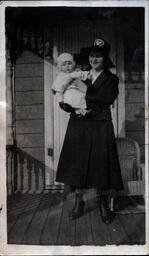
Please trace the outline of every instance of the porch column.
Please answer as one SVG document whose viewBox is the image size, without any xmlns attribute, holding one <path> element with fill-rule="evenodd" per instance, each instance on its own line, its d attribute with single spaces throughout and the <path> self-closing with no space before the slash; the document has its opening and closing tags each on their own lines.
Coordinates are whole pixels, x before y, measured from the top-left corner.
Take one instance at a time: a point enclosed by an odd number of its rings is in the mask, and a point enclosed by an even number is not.
<svg viewBox="0 0 149 256">
<path fill-rule="evenodd" d="M 11 61 L 8 59 L 6 63 L 6 104 L 7 102 L 6 109 L 6 144 L 10 146 L 7 149 L 6 161 L 7 171 L 7 191 L 8 195 L 11 195 L 13 193 L 14 185 L 14 178 L 13 180 L 14 175 L 15 163 L 16 163 L 15 158 L 14 151 L 12 151 L 13 147 L 9 145 L 13 145 L 14 144 L 13 117 L 13 71 Z M 13 187 L 12 185 L 13 183 Z"/>
<path fill-rule="evenodd" d="M 13 74 L 12 70 L 11 61 L 9 60 L 7 60 L 6 73 L 7 77 L 6 75 L 6 84 L 7 88 L 6 92 L 7 108 L 6 107 L 7 115 L 6 114 L 7 122 L 7 144 L 12 145 L 13 143 L 13 115 L 12 117 L 13 113 L 13 103 L 12 101 L 13 97 L 12 93 L 13 94 L 12 88 L 13 78 Z"/>
<path fill-rule="evenodd" d="M 53 78 L 53 67 L 52 60 L 50 56 L 46 56 L 44 60 L 44 117 L 45 137 L 45 189 L 50 189 L 54 182 L 55 177 L 54 176 L 53 157 L 54 138 L 53 123 L 53 99 L 51 90 L 51 86 Z"/>
</svg>

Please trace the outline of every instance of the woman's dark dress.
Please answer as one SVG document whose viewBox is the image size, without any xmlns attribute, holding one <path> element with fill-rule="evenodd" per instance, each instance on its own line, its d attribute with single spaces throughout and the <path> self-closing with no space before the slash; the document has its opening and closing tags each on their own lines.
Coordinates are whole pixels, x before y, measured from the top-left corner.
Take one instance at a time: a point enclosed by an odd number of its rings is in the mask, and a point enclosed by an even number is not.
<svg viewBox="0 0 149 256">
<path fill-rule="evenodd" d="M 62 149 L 59 161 L 57 173 L 56 181 L 64 183 L 68 185 L 84 188 L 89 188 L 114 189 L 119 190 L 123 189 L 123 185 L 115 140 L 113 125 L 111 119 L 110 105 L 112 104 L 117 97 L 118 93 L 118 78 L 108 70 L 104 70 L 92 85 L 89 80 L 86 81 L 87 87 L 86 100 L 88 109 L 91 109 L 91 113 L 86 116 L 82 117 L 77 116 L 74 111 L 71 113 Z"/>
</svg>

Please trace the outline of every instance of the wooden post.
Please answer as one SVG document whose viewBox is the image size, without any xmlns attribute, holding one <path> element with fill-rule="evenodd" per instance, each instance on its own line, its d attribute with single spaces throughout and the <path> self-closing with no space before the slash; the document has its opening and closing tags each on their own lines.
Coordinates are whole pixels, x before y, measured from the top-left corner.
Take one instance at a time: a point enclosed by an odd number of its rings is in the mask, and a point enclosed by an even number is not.
<svg viewBox="0 0 149 256">
<path fill-rule="evenodd" d="M 6 74 L 7 74 L 6 79 L 6 88 L 7 86 L 6 94 L 7 106 L 6 110 L 7 114 L 6 119 L 7 117 L 7 144 L 12 145 L 13 143 L 13 138 L 12 121 L 12 110 L 13 106 L 12 99 L 12 76 L 11 61 L 9 60 L 7 60 L 7 64 L 6 69 L 7 67 Z"/>
<path fill-rule="evenodd" d="M 119 78 L 119 94 L 117 102 L 117 110 L 118 108 L 117 118 L 118 122 L 117 123 L 117 133 L 118 137 L 125 137 L 125 85 L 124 62 L 124 50 L 123 39 L 122 34 L 120 29 L 116 31 L 116 47 L 117 45 L 116 53 L 116 64 L 117 74 Z"/>
<path fill-rule="evenodd" d="M 51 89 L 51 85 L 53 77 L 53 66 L 52 61 L 50 57 L 46 57 L 44 61 L 44 102 L 45 106 L 44 111 L 45 111 L 44 116 L 45 138 L 45 189 L 49 189 L 50 187 L 53 183 L 54 182 L 53 177 L 53 158 L 52 154 L 50 157 L 48 154 L 48 150 L 49 148 L 53 149 L 54 145 L 53 139 L 54 140 L 53 121 L 53 99 Z"/>
</svg>

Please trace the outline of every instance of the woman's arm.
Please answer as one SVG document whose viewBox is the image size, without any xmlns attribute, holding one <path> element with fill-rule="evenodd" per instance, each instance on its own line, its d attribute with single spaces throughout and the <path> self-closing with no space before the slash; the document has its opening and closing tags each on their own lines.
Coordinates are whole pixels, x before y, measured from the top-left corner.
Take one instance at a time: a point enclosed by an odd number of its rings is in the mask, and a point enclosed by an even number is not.
<svg viewBox="0 0 149 256">
<path fill-rule="evenodd" d="M 119 81 L 118 77 L 112 74 L 111 76 L 107 78 L 104 82 L 105 84 L 100 85 L 104 87 L 100 88 L 99 86 L 99 88 L 93 87 L 88 88 L 88 91 L 86 99 L 88 102 L 97 103 L 103 105 L 109 105 L 113 104 L 113 103 L 117 97 L 119 92 L 118 89 L 118 85 Z"/>
<path fill-rule="evenodd" d="M 70 83 L 73 79 L 70 75 L 70 73 L 61 73 L 58 75 L 57 76 L 52 85 L 51 89 L 56 92 L 60 92 L 62 93 L 66 90 Z"/>
<path fill-rule="evenodd" d="M 113 104 L 118 95 L 119 92 L 118 87 L 119 80 L 117 76 L 113 75 L 109 81 L 108 80 L 106 85 L 107 90 L 104 91 L 104 89 L 100 91 L 98 95 L 97 93 L 97 98 L 96 98 L 98 102 L 101 102 L 99 103 L 109 105 Z"/>
</svg>

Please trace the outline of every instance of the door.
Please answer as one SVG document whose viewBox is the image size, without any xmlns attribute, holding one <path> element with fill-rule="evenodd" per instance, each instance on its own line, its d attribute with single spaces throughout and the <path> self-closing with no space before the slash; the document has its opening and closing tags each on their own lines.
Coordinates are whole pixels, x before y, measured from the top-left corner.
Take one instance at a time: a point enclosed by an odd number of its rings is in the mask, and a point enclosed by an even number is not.
<svg viewBox="0 0 149 256">
<path fill-rule="evenodd" d="M 118 74 L 120 77 L 120 91 L 118 100 L 115 102 L 111 108 L 112 112 L 112 117 L 116 136 L 124 136 L 124 84 L 122 75 L 124 74 L 123 59 L 123 49 L 122 38 L 120 41 L 120 32 L 115 30 L 113 25 L 106 24 L 102 25 L 99 21 L 85 21 L 85 23 L 78 21 L 74 23 L 73 22 L 62 24 L 54 28 L 53 29 L 53 65 L 49 64 L 50 73 L 48 72 L 49 79 L 48 83 L 48 89 L 51 85 L 54 78 L 55 79 L 57 73 L 57 69 L 54 63 L 58 55 L 63 52 L 68 52 L 74 54 L 79 54 L 82 48 L 90 47 L 93 43 L 96 38 L 104 37 L 111 45 L 111 52 L 110 56 L 115 66 L 111 71 Z M 69 114 L 64 112 L 59 107 L 58 102 L 56 102 L 56 97 L 51 97 L 51 101 L 49 104 L 46 98 L 45 101 L 45 109 L 47 105 L 50 106 L 50 114 L 44 118 L 48 119 L 45 124 L 45 135 L 49 134 L 49 136 L 53 136 L 50 143 L 53 150 L 53 156 L 47 157 L 47 169 L 52 167 L 53 171 L 52 176 L 47 178 L 49 185 L 55 184 L 56 186 L 60 185 L 54 182 L 59 158 L 69 118 Z M 46 139 L 46 135 L 45 138 L 45 147 L 47 146 Z M 50 135 L 49 132 L 49 124 L 51 128 Z M 45 155 L 47 151 L 47 147 L 45 153 Z"/>
</svg>

